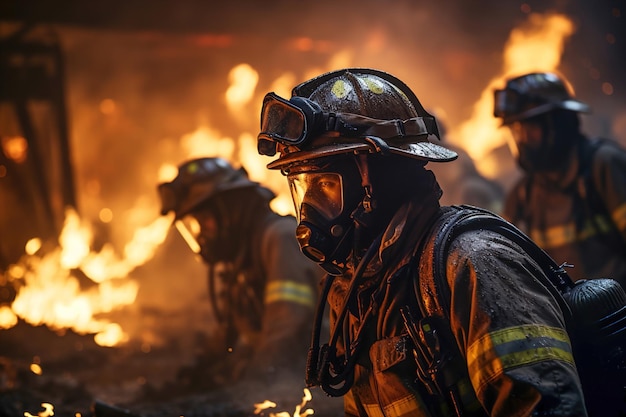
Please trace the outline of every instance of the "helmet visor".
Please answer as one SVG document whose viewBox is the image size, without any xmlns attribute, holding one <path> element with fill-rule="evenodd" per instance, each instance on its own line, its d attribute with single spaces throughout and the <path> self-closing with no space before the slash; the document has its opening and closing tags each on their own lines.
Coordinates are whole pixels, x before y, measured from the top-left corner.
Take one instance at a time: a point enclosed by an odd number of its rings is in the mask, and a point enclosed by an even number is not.
<svg viewBox="0 0 626 417">
<path fill-rule="evenodd" d="M 341 175 L 336 173 L 325 173 L 316 172 L 312 173 L 301 173 L 288 175 L 288 180 L 298 219 L 300 222 L 300 209 L 304 203 L 312 207 L 327 220 L 332 220 L 338 217 L 341 213 L 343 209 L 343 188 Z"/>
<path fill-rule="evenodd" d="M 258 138 L 276 141 L 286 144 L 300 144 L 305 137 L 307 129 L 307 122 L 305 114 L 303 110 L 273 93 L 269 93 L 264 97 L 261 113 L 261 131 Z"/>
</svg>

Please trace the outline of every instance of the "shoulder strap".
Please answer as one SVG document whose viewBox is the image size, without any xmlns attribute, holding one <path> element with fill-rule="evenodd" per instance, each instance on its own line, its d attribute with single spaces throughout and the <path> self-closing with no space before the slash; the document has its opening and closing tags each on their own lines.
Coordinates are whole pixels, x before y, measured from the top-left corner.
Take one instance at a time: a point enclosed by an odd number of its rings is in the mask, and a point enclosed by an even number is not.
<svg viewBox="0 0 626 417">
<path fill-rule="evenodd" d="M 557 265 L 554 260 L 528 237 L 516 227 L 499 216 L 486 210 L 470 206 L 455 206 L 455 212 L 442 222 L 431 233 L 431 237 L 422 252 L 420 260 L 420 277 L 432 276 L 432 280 L 427 279 L 427 283 L 421 282 L 416 288 L 418 299 L 423 316 L 449 316 L 451 295 L 446 276 L 446 265 L 449 248 L 454 239 L 463 233 L 472 230 L 490 230 L 500 234 L 515 242 L 531 257 L 536 261 L 545 273 L 545 277 L 537 277 L 545 280 L 545 284 L 560 304 L 567 321 L 571 315 L 571 310 L 561 295 L 573 287 L 573 282 L 561 266 Z"/>
</svg>

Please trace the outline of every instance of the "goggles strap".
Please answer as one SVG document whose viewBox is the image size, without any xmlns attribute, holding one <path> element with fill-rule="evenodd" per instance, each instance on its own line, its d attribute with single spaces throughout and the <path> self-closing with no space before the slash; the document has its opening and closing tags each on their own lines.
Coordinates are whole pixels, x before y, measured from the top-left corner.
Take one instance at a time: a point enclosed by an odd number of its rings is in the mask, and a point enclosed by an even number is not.
<svg viewBox="0 0 626 417">
<path fill-rule="evenodd" d="M 405 120 L 396 119 L 388 120 L 381 120 L 353 114 L 347 114 L 345 113 L 336 115 L 332 114 L 329 119 L 327 130 L 331 131 L 334 130 L 345 136 L 351 137 L 358 136 L 374 136 L 382 138 L 387 138 L 411 136 L 420 136 L 438 133 L 434 128 L 434 119 L 430 118 L 416 117 Z"/>
</svg>

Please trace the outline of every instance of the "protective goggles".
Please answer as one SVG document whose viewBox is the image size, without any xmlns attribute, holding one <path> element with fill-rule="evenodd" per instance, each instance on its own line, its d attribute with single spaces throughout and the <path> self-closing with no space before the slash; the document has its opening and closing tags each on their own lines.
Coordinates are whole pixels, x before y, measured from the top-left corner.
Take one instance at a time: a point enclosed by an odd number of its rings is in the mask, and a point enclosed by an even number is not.
<svg viewBox="0 0 626 417">
<path fill-rule="evenodd" d="M 297 173 L 288 175 L 288 181 L 299 222 L 301 208 L 305 203 L 313 208 L 327 220 L 332 220 L 340 216 L 343 210 L 343 185 L 341 175 L 337 173 L 319 172 L 308 172 L 304 173 Z"/>
<path fill-rule="evenodd" d="M 288 101 L 273 93 L 269 93 L 264 97 L 261 113 L 261 130 L 258 136 L 259 153 L 264 155 L 273 156 L 276 152 L 276 142 L 288 146 L 300 145 L 310 137 L 321 132 L 325 127 L 325 120 L 324 113 L 317 103 L 302 97 L 293 97 Z"/>
<path fill-rule="evenodd" d="M 508 89 L 494 90 L 494 116 L 496 117 L 503 118 L 512 114 L 519 113 L 522 109 L 522 98 L 516 91 Z"/>
</svg>

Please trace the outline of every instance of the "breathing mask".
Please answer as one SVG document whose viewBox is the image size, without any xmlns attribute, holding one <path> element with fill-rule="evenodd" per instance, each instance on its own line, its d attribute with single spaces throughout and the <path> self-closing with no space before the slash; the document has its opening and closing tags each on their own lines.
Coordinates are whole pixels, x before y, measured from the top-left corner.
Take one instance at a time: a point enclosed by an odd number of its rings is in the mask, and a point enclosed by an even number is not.
<svg viewBox="0 0 626 417">
<path fill-rule="evenodd" d="M 298 225 L 296 231 L 296 236 L 303 253 L 308 257 L 319 264 L 328 272 L 332 274 L 337 274 L 341 272 L 351 248 L 345 242 L 353 227 L 352 213 L 362 199 L 364 194 L 363 189 L 359 186 L 360 179 L 356 165 L 346 158 L 343 164 L 334 164 L 333 168 L 327 167 L 321 168 L 302 167 L 296 171 L 287 174 L 289 186 L 297 215 Z"/>
</svg>

